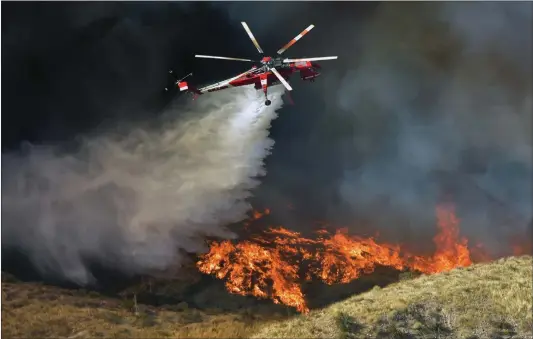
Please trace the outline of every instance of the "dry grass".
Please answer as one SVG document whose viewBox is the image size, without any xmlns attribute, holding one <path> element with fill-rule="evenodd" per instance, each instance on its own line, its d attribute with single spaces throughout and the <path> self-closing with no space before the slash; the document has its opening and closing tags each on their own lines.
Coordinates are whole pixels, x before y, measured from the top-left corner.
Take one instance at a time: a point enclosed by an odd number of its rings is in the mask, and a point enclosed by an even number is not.
<svg viewBox="0 0 533 339">
<path fill-rule="evenodd" d="M 502 259 L 492 263 L 474 265 L 467 268 L 456 269 L 450 272 L 404 280 L 381 289 L 377 288 L 322 309 L 313 311 L 307 316 L 300 316 L 287 320 L 267 324 L 254 334 L 253 338 L 437 338 L 495 338 L 532 338 L 532 289 L 532 258 L 527 256 Z"/>
<path fill-rule="evenodd" d="M 404 274 L 401 281 L 383 288 L 376 287 L 372 290 L 312 312 L 307 316 L 300 315 L 287 319 L 286 314 L 273 314 L 273 309 L 269 307 L 253 306 L 230 312 L 219 309 L 192 310 L 186 303 L 157 307 L 138 305 L 138 313 L 134 312 L 133 299 L 114 299 L 81 290 L 68 290 L 37 284 L 2 282 L 2 335 L 11 338 L 35 338 L 39 337 L 72 338 L 247 338 L 338 338 L 342 339 L 361 338 L 437 338 L 477 338 L 532 338 L 532 257 L 526 256 L 499 260 L 488 264 L 482 264 L 437 275 L 417 277 L 413 275 Z M 219 301 L 225 304 L 224 297 L 220 295 Z"/>
<path fill-rule="evenodd" d="M 134 311 L 134 302 L 130 299 L 113 299 L 104 297 L 96 293 L 79 290 L 67 290 L 38 284 L 2 282 L 2 335 L 9 338 L 117 338 L 247 338 L 266 321 L 266 316 L 258 315 L 259 311 L 255 308 L 253 315 L 250 309 L 240 312 L 230 313 L 215 309 L 200 310 L 189 308 L 186 303 L 157 308 L 139 305 L 137 315 Z M 281 319 L 281 314 L 275 315 L 270 314 L 267 319 Z"/>
</svg>

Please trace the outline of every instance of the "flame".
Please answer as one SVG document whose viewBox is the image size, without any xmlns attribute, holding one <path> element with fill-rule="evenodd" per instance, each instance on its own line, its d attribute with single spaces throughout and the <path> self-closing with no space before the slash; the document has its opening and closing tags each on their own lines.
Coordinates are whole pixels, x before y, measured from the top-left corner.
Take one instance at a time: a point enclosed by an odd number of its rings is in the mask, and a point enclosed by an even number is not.
<svg viewBox="0 0 533 339">
<path fill-rule="evenodd" d="M 482 243 L 477 243 L 477 244 L 471 247 L 470 249 L 472 260 L 479 263 L 482 262 L 488 262 L 492 260 L 493 258 L 489 255 L 487 250 Z"/>
<path fill-rule="evenodd" d="M 266 208 L 263 211 L 263 212 L 257 210 L 253 210 L 252 213 L 251 217 L 246 220 L 243 224 L 245 229 L 249 229 L 248 228 L 253 222 L 262 218 L 265 216 L 270 214 L 270 209 Z"/>
<path fill-rule="evenodd" d="M 436 246 L 436 252 L 431 258 L 414 257 L 411 268 L 425 273 L 437 273 L 443 271 L 447 271 L 459 266 L 464 267 L 472 264 L 467 238 L 459 238 L 459 222 L 455 214 L 455 210 L 453 204 L 442 204 L 437 207 L 437 225 L 439 232 L 433 239 Z"/>
<path fill-rule="evenodd" d="M 515 256 L 527 255 L 525 254 L 531 255 L 533 252 L 533 243 L 530 235 L 529 237 L 523 236 L 514 235 L 510 238 L 510 242 L 512 253 Z"/>
<path fill-rule="evenodd" d="M 209 252 L 201 256 L 196 265 L 201 272 L 214 275 L 219 279 L 225 280 L 226 289 L 232 293 L 272 299 L 276 303 L 281 303 L 294 308 L 305 314 L 309 311 L 301 287 L 302 282 L 317 279 L 327 284 L 348 283 L 365 274 L 372 273 L 377 266 L 386 266 L 401 270 L 414 270 L 427 274 L 431 274 L 471 265 L 472 261 L 467 240 L 459 236 L 459 224 L 453 204 L 441 204 L 436 209 L 438 232 L 434 239 L 436 250 L 432 257 L 417 256 L 401 250 L 400 246 L 376 242 L 373 238 L 365 238 L 349 235 L 345 228 L 332 232 L 322 229 L 316 232 L 313 238 L 304 237 L 299 233 L 280 227 L 273 227 L 258 235 L 251 236 L 250 239 L 235 244 L 230 241 L 212 242 Z M 256 220 L 271 212 L 265 209 L 265 213 L 254 211 L 251 219 Z"/>
<path fill-rule="evenodd" d="M 253 219 L 256 220 L 260 219 L 261 218 L 265 215 L 271 214 L 270 213 L 270 209 L 266 208 L 263 212 L 260 212 L 256 210 L 253 211 Z"/>
</svg>

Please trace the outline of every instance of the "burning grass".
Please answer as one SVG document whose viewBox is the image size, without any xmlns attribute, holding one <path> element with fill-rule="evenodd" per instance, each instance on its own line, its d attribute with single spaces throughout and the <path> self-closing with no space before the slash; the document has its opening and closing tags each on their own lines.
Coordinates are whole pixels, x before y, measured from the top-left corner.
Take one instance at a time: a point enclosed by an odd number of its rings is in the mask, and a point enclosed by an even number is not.
<svg viewBox="0 0 533 339">
<path fill-rule="evenodd" d="M 437 334 L 442 338 L 531 338 L 533 325 L 532 314 L 532 268 L 533 262 L 530 256 L 505 258 L 492 263 L 476 264 L 466 268 L 460 268 L 434 275 L 426 275 L 414 279 L 404 280 L 381 289 L 377 288 L 322 309 L 311 311 L 309 315 L 301 315 L 288 320 L 265 325 L 252 338 L 361 338 L 365 337 L 382 338 L 410 338 L 433 337 Z"/>
<path fill-rule="evenodd" d="M 191 308 L 184 302 L 163 306 L 134 305 L 130 293 L 123 300 L 107 298 L 92 292 L 66 290 L 34 284 L 2 282 L 2 334 L 11 337 L 56 337 L 231 338 L 267 338 L 284 337 L 356 338 L 363 337 L 394 338 L 446 337 L 461 338 L 531 338 L 533 324 L 532 315 L 532 258 L 528 256 L 508 258 L 485 264 L 473 264 L 473 250 L 459 232 L 459 223 L 451 203 L 437 206 L 437 234 L 434 238 L 435 252 L 430 256 L 415 255 L 398 245 L 386 244 L 373 239 L 354 236 L 343 230 L 330 231 L 318 230 L 314 237 L 308 237 L 281 227 L 271 228 L 264 232 L 253 232 L 250 221 L 243 226 L 251 232 L 246 240 L 238 242 L 211 242 L 210 251 L 198 259 L 196 269 L 223 281 L 228 292 L 208 287 L 192 298 L 199 308 Z M 375 286 L 371 291 L 355 295 L 353 289 L 346 300 L 331 305 L 332 300 L 321 300 L 314 295 L 313 284 L 329 285 L 324 294 L 331 294 L 339 288 L 360 284 L 358 292 Z M 176 300 L 184 298 L 182 288 L 171 283 L 149 284 L 150 293 L 158 298 L 175 294 Z M 382 269 L 402 272 L 398 282 L 382 288 L 378 288 L 399 279 Z M 229 296 L 237 298 L 243 303 L 229 309 Z M 252 214 L 251 221 L 259 219 L 271 211 L 267 210 Z M 284 305 L 305 314 L 286 319 L 292 315 Z M 478 249 L 476 255 L 484 261 L 492 259 Z M 234 295 L 250 296 L 255 303 L 244 303 L 245 298 Z M 271 299 L 274 303 L 261 304 L 256 299 Z M 199 281 L 190 281 L 194 285 L 201 287 Z M 514 249 L 522 254 L 524 249 Z"/>
<path fill-rule="evenodd" d="M 472 261 L 467 239 L 459 236 L 459 222 L 456 216 L 453 204 L 441 204 L 436 210 L 438 232 L 434 239 L 436 250 L 433 256 L 422 256 L 414 255 L 396 245 L 380 243 L 372 238 L 363 238 L 349 235 L 345 230 L 338 230 L 333 233 L 320 229 L 314 238 L 302 237 L 300 233 L 291 231 L 282 227 L 272 228 L 258 235 L 251 235 L 248 240 L 235 243 L 229 241 L 211 242 L 210 251 L 197 262 L 197 266 L 200 271 L 225 280 L 227 289 L 232 293 L 272 299 L 276 303 L 280 303 L 295 308 L 300 312 L 308 314 L 309 310 L 301 286 L 303 282 L 318 280 L 330 285 L 348 283 L 373 272 L 379 266 L 385 266 L 398 270 L 416 271 L 427 274 L 448 271 L 457 267 L 465 267 L 471 265 Z M 261 213 L 254 213 L 253 219 L 261 218 Z"/>
</svg>

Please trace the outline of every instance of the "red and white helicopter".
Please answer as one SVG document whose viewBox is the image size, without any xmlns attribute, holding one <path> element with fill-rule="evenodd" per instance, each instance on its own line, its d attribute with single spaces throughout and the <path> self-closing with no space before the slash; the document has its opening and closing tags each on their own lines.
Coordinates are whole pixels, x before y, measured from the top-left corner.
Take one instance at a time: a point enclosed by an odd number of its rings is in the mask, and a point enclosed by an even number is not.
<svg viewBox="0 0 533 339">
<path fill-rule="evenodd" d="M 300 72 L 301 79 L 313 82 L 320 74 L 317 70 L 322 67 L 314 61 L 338 59 L 336 56 L 290 59 L 280 57 L 283 53 L 312 29 L 315 25 L 310 25 L 287 44 L 277 51 L 278 56 L 274 58 L 269 56 L 263 56 L 261 60 L 257 61 L 248 59 L 202 55 L 194 55 L 198 58 L 218 59 L 260 63 L 260 65 L 255 65 L 247 71 L 229 79 L 207 86 L 200 88 L 196 88 L 184 81 L 191 73 L 181 79 L 177 79 L 172 71 L 169 73 L 176 78 L 174 84 L 182 91 L 193 93 L 193 99 L 207 92 L 219 91 L 231 87 L 236 87 L 250 85 L 254 85 L 257 90 L 262 89 L 265 95 L 265 105 L 270 105 L 272 101 L 268 100 L 267 91 L 268 87 L 280 83 L 289 91 L 293 91 L 287 80 L 293 73 Z M 265 55 L 248 26 L 245 22 L 241 22 L 246 32 L 260 54 Z"/>
</svg>

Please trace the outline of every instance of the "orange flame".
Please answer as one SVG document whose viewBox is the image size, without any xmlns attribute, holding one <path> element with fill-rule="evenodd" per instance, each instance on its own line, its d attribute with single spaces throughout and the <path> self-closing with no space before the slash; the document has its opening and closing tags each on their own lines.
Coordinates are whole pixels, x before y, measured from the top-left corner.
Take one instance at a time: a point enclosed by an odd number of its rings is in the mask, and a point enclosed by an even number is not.
<svg viewBox="0 0 533 339">
<path fill-rule="evenodd" d="M 414 257 L 411 268 L 426 273 L 437 273 L 443 271 L 447 271 L 460 266 L 464 267 L 473 264 L 470 256 L 470 252 L 467 245 L 467 239 L 459 237 L 459 222 L 455 214 L 454 205 L 444 205 L 437 206 L 437 225 L 439 230 L 438 234 L 434 237 L 434 242 L 436 246 L 436 251 L 432 258 Z"/>
<path fill-rule="evenodd" d="M 436 250 L 432 257 L 415 256 L 408 253 L 402 253 L 399 245 L 379 244 L 372 238 L 363 238 L 349 235 L 346 229 L 338 230 L 333 234 L 325 230 L 317 231 L 314 239 L 302 237 L 300 233 L 291 231 L 282 227 L 272 228 L 248 240 L 234 244 L 229 241 L 211 243 L 210 251 L 201 257 L 197 264 L 198 269 L 205 274 L 212 274 L 225 281 L 226 287 L 232 293 L 272 299 L 276 303 L 281 303 L 295 308 L 300 312 L 305 313 L 309 312 L 301 286 L 302 281 L 317 279 L 327 284 L 347 283 L 358 278 L 363 274 L 372 273 L 377 265 L 392 267 L 399 270 L 407 269 L 419 271 L 427 274 L 445 271 L 462 266 L 472 265 L 467 240 L 459 237 L 459 224 L 453 205 L 439 205 L 437 209 L 437 224 L 439 232 L 434 238 Z M 254 212 L 253 219 L 258 219 L 265 214 Z"/>
<path fill-rule="evenodd" d="M 243 224 L 245 229 L 247 229 L 249 225 L 250 226 L 252 222 L 258 220 L 262 218 L 266 215 L 269 215 L 270 213 L 270 209 L 266 208 L 265 208 L 263 212 L 261 212 L 257 210 L 253 210 L 252 212 L 252 216 L 246 220 Z"/>
<path fill-rule="evenodd" d="M 515 256 L 527 255 L 525 254 L 531 255 L 533 252 L 533 243 L 531 239 L 531 235 L 528 236 L 530 237 L 525 236 L 521 236 L 515 235 L 516 236 L 512 236 L 510 240 L 511 244 L 512 254 Z"/>
</svg>

